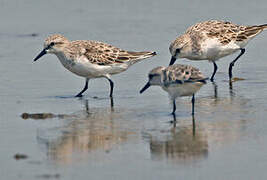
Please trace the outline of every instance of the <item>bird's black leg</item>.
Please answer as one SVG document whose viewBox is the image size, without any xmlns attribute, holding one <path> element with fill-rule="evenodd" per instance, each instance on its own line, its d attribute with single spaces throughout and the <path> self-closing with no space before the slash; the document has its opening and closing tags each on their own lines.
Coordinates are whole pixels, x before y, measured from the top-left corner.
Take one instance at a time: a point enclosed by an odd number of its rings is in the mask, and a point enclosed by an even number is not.
<svg viewBox="0 0 267 180">
<path fill-rule="evenodd" d="M 176 103 L 174 98 L 173 103 L 173 109 L 172 114 L 175 115 L 176 107 Z"/>
<path fill-rule="evenodd" d="M 217 65 L 216 65 L 215 61 L 213 61 L 214 69 L 213 73 L 210 80 L 213 82 L 214 81 L 214 77 L 216 73 L 217 69 Z"/>
<path fill-rule="evenodd" d="M 194 109 L 195 99 L 195 95 L 193 93 L 192 99 L 191 103 L 192 101 L 192 116 L 194 116 Z"/>
<path fill-rule="evenodd" d="M 229 80 L 233 79 L 232 78 L 232 67 L 233 67 L 235 62 L 245 53 L 245 49 L 243 48 L 239 49 L 241 50 L 240 54 L 230 63 L 229 68 Z"/>
<path fill-rule="evenodd" d="M 107 77 L 108 80 L 110 84 L 110 97 L 113 97 L 113 89 L 114 85 L 113 81 L 109 78 Z"/>
<path fill-rule="evenodd" d="M 75 96 L 76 97 L 82 97 L 82 95 L 88 88 L 88 83 L 89 79 L 87 78 L 86 77 L 86 82 L 84 87 L 82 91 Z"/>
</svg>

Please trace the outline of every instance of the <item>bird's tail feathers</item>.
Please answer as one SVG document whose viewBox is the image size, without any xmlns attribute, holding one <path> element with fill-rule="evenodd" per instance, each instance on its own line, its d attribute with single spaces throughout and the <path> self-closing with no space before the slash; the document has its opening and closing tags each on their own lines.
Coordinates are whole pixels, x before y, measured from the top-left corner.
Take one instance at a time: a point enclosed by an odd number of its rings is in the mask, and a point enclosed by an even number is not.
<svg viewBox="0 0 267 180">
<path fill-rule="evenodd" d="M 133 58 L 139 59 L 143 59 L 151 57 L 156 55 L 156 52 L 148 51 L 150 52 L 134 52 L 128 51 L 129 55 Z"/>
<path fill-rule="evenodd" d="M 148 58 L 156 55 L 156 52 L 149 51 L 143 52 L 134 52 L 128 51 L 127 54 L 129 59 L 128 60 L 129 63 L 132 64 L 133 64 L 140 61 L 140 60 Z"/>
<path fill-rule="evenodd" d="M 267 24 L 264 24 L 256 26 L 259 27 L 263 29 L 266 29 L 267 28 Z"/>
<path fill-rule="evenodd" d="M 241 41 L 244 39 L 248 38 L 246 37 L 252 38 L 259 34 L 260 33 L 265 29 L 267 28 L 267 24 L 263 24 L 261 25 L 249 26 L 244 29 L 246 30 L 242 31 L 239 35 L 238 33 L 237 39 L 241 39 Z"/>
</svg>

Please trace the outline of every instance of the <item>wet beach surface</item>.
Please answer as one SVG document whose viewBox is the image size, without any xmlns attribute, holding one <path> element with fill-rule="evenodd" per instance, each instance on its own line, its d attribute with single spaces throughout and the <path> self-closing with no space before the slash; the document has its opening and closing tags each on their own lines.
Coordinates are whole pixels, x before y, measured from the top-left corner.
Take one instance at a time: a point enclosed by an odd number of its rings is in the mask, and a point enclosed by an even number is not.
<svg viewBox="0 0 267 180">
<path fill-rule="evenodd" d="M 176 126 L 168 122 L 173 120 L 170 114 L 172 108 L 166 93 L 156 86 L 139 95 L 139 91 L 147 81 L 147 74 L 152 67 L 168 64 L 170 59 L 169 44 L 175 37 L 197 22 L 209 19 L 218 19 L 229 20 L 238 24 L 266 24 L 266 1 L 210 1 L 205 3 L 198 1 L 183 2 L 175 1 L 124 1 L 120 0 L 102 1 L 75 1 L 71 2 L 57 1 L 4 1 L 0 3 L 1 28 L 0 33 L 0 146 L 0 171 L 1 179 L 89 179 L 239 179 L 266 179 L 267 154 L 267 92 L 267 54 L 267 32 L 263 32 L 248 44 L 246 53 L 237 62 L 233 69 L 234 77 L 245 78 L 229 86 L 227 70 L 230 62 L 237 54 L 223 58 L 217 64 L 219 69 L 215 77 L 215 83 L 208 82 L 196 95 L 195 114 L 196 126 L 193 130 L 192 123 L 190 97 L 177 99 Z M 86 39 L 103 41 L 124 49 L 137 51 L 150 50 L 156 51 L 158 55 L 143 61 L 133 66 L 125 72 L 111 77 L 115 83 L 113 105 L 109 97 L 109 82 L 105 79 L 97 79 L 89 81 L 89 89 L 83 98 L 73 98 L 84 87 L 84 78 L 76 76 L 66 70 L 54 55 L 46 55 L 33 64 L 33 58 L 41 51 L 45 37 L 53 33 L 61 33 L 71 40 Z M 213 65 L 206 61 L 194 62 L 179 58 L 176 63 L 190 64 L 198 68 L 207 76 L 212 75 Z"/>
</svg>

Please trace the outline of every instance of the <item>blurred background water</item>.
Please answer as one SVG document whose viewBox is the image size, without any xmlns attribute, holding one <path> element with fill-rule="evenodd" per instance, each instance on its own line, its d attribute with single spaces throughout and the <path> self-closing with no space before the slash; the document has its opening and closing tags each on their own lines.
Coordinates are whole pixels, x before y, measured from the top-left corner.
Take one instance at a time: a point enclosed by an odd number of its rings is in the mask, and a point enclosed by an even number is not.
<svg viewBox="0 0 267 180">
<path fill-rule="evenodd" d="M 190 26 L 200 21 L 214 19 L 231 21 L 238 24 L 250 25 L 267 23 L 266 14 L 267 2 L 263 0 L 253 1 L 244 0 L 228 1 L 209 0 L 205 1 L 190 1 L 130 0 L 67 1 L 1 0 L 0 5 L 0 74 L 0 169 L 1 179 L 93 179 L 224 179 L 266 179 L 267 151 L 267 107 L 266 102 L 267 98 L 266 51 L 267 32 L 264 32 L 248 44 L 246 53 L 236 64 L 233 71 L 235 76 L 246 80 L 234 82 L 232 88 L 229 87 L 227 70 L 229 64 L 238 54 L 223 58 L 218 63 L 218 72 L 215 77 L 216 84 L 208 83 L 196 94 L 195 132 L 192 125 L 190 97 L 177 100 L 177 122 L 176 127 L 168 122 L 172 120 L 171 109 L 167 94 L 159 88 L 151 88 L 140 96 L 138 92 L 147 80 L 147 74 L 153 67 L 168 64 L 170 59 L 168 47 L 171 41 Z M 65 70 L 54 55 L 47 55 L 33 64 L 33 58 L 41 51 L 45 37 L 59 32 L 71 40 L 86 39 L 103 41 L 124 49 L 137 51 L 150 50 L 156 51 L 158 55 L 132 66 L 128 71 L 112 77 L 115 84 L 114 93 L 114 107 L 110 107 L 109 84 L 106 79 L 98 79 L 90 81 L 88 90 L 82 99 L 71 98 L 84 87 L 84 79 Z M 180 59 L 176 63 L 190 64 L 198 68 L 207 76 L 212 75 L 213 65 L 205 61 L 196 62 Z M 16 153 L 27 155 L 26 159 L 15 160 Z"/>
</svg>

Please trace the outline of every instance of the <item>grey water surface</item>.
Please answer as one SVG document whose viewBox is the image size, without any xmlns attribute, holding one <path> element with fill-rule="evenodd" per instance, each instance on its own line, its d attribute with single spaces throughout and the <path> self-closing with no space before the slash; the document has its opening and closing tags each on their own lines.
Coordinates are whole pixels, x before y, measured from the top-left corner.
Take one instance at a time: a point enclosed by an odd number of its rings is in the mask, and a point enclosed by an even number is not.
<svg viewBox="0 0 267 180">
<path fill-rule="evenodd" d="M 146 82 L 149 70 L 156 66 L 169 64 L 170 56 L 168 48 L 171 41 L 188 27 L 200 21 L 212 19 L 226 20 L 241 24 L 253 25 L 267 23 L 267 0 L 252 1 L 246 0 L 225 1 L 213 0 L 204 1 L 154 0 L 104 0 L 89 1 L 83 0 L 69 1 L 1 0 L 0 6 L 0 179 L 7 180 L 23 179 L 27 180 L 42 179 L 92 179 L 96 180 L 109 179 L 113 180 L 122 179 L 201 179 L 205 180 L 222 179 L 267 179 L 267 92 L 267 32 L 263 32 L 248 44 L 246 52 L 234 66 L 233 76 L 246 79 L 235 82 L 229 87 L 227 70 L 230 62 L 237 54 L 223 58 L 218 63 L 219 70 L 214 84 L 208 82 L 196 95 L 195 130 L 192 125 L 190 97 L 177 99 L 177 123 L 175 127 L 169 122 L 173 120 L 170 114 L 172 109 L 167 94 L 157 87 L 150 88 L 140 96 L 139 91 Z M 112 108 L 109 96 L 109 82 L 105 79 L 98 79 L 89 81 L 89 89 L 83 98 L 73 98 L 84 87 L 84 79 L 66 71 L 54 55 L 46 55 L 36 62 L 32 60 L 42 49 L 44 40 L 47 36 L 59 32 L 71 40 L 86 39 L 103 41 L 124 49 L 137 51 L 150 50 L 156 51 L 158 55 L 138 63 L 125 72 L 112 77 L 115 84 Z M 177 63 L 190 64 L 198 68 L 208 77 L 212 72 L 214 66 L 206 61 L 196 62 L 180 59 Z"/>
</svg>

